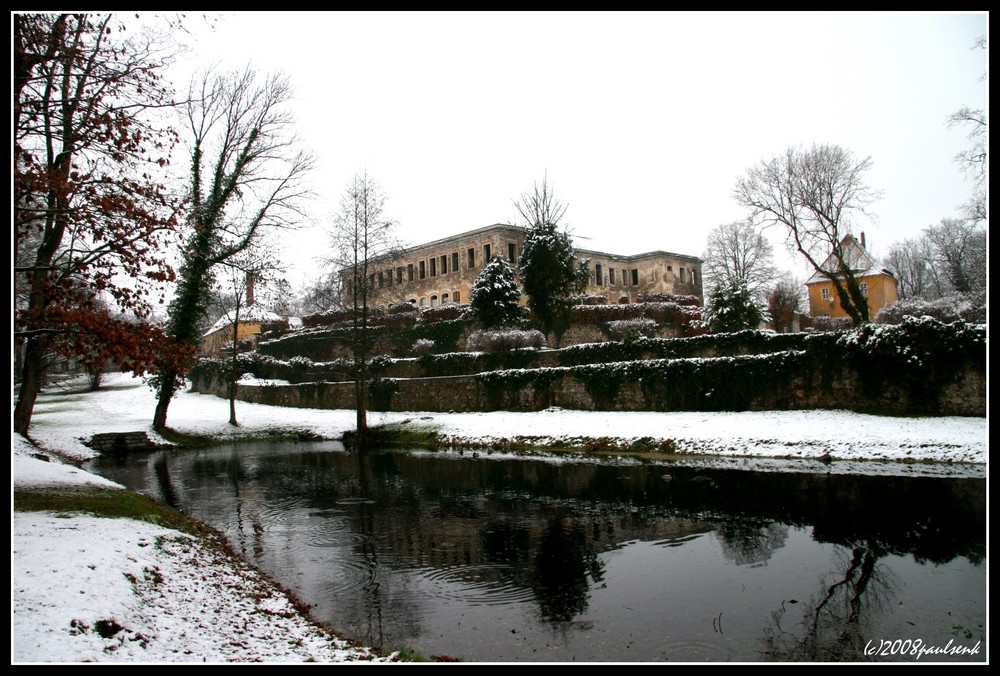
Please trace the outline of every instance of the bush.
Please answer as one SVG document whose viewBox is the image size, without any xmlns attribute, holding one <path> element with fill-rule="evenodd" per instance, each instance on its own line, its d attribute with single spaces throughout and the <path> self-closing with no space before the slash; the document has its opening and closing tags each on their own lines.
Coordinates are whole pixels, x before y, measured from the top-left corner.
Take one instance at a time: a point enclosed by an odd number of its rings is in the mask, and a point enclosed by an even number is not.
<svg viewBox="0 0 1000 676">
<path fill-rule="evenodd" d="M 821 332 L 830 332 L 845 331 L 854 328 L 853 321 L 850 317 L 821 317 L 812 317 L 811 327 L 813 330 Z"/>
<path fill-rule="evenodd" d="M 608 300 L 607 296 L 601 295 L 574 295 L 567 298 L 572 305 L 606 305 Z"/>
<path fill-rule="evenodd" d="M 944 323 L 963 321 L 971 323 L 986 323 L 986 307 L 985 298 L 977 298 L 961 295 L 955 295 L 932 300 L 927 300 L 920 298 L 902 299 L 886 305 L 877 312 L 873 322 L 881 324 L 901 324 L 906 317 L 930 317 Z"/>
<path fill-rule="evenodd" d="M 658 328 L 657 322 L 651 319 L 628 319 L 624 320 L 615 320 L 608 323 L 608 331 L 612 340 L 632 340 L 639 337 L 651 337 L 655 335 Z"/>
<path fill-rule="evenodd" d="M 496 352 L 527 348 L 538 349 L 545 345 L 545 337 L 539 330 L 491 330 L 489 331 L 478 331 L 470 334 L 467 340 L 467 349 L 471 351 L 490 352 Z"/>
<path fill-rule="evenodd" d="M 418 356 L 426 355 L 432 353 L 435 345 L 434 341 L 429 339 L 421 338 L 415 341 L 411 350 L 411 354 Z"/>
<path fill-rule="evenodd" d="M 640 303 L 674 303 L 678 305 L 686 306 L 701 307 L 701 302 L 697 296 L 689 295 L 680 295 L 664 293 L 650 292 L 648 293 L 639 293 L 636 300 Z"/>
</svg>

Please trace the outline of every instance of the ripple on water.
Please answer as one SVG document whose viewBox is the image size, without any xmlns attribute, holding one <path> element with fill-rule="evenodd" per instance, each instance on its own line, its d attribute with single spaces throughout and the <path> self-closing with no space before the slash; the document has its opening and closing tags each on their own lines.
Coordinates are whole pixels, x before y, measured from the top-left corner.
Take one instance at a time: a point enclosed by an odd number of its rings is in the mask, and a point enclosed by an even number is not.
<svg viewBox="0 0 1000 676">
<path fill-rule="evenodd" d="M 509 565 L 499 564 L 476 564 L 424 569 L 421 576 L 422 580 L 421 586 L 433 597 L 475 605 L 498 606 L 516 604 L 530 601 L 535 597 L 531 586 L 517 580 L 517 570 Z"/>
</svg>

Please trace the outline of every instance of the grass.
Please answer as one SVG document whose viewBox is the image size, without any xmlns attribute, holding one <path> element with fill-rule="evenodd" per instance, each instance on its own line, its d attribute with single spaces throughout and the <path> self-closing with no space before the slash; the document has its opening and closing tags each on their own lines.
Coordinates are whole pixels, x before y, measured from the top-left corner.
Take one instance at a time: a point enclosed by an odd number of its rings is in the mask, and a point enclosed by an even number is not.
<svg viewBox="0 0 1000 676">
<path fill-rule="evenodd" d="M 13 498 L 14 511 L 43 511 L 66 515 L 84 513 L 99 517 L 139 520 L 201 537 L 215 533 L 208 527 L 170 507 L 138 493 L 122 489 L 101 488 L 90 486 L 74 486 L 47 489 L 15 490 Z"/>
</svg>

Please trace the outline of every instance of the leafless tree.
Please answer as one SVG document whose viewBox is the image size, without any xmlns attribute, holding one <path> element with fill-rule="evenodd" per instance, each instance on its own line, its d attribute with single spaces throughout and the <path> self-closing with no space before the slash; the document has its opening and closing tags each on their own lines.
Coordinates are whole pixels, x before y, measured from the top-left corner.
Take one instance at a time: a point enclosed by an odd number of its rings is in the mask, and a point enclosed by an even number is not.
<svg viewBox="0 0 1000 676">
<path fill-rule="evenodd" d="M 288 78 L 282 74 L 263 77 L 249 68 L 221 75 L 209 70 L 193 80 L 184 114 L 190 142 L 190 207 L 188 215 L 189 234 L 184 245 L 176 295 L 170 306 L 167 328 L 176 347 L 193 350 L 199 339 L 196 327 L 206 308 L 216 267 L 252 247 L 269 228 L 293 228 L 306 218 L 301 209 L 305 198 L 311 195 L 305 181 L 315 161 L 299 144 L 292 127 L 294 121 L 286 107 L 292 95 Z M 157 404 L 152 425 L 159 431 L 165 427 L 168 407 L 183 369 L 168 364 L 156 374 Z"/>
<path fill-rule="evenodd" d="M 233 256 L 220 264 L 222 269 L 218 279 L 221 289 L 232 301 L 230 308 L 224 315 L 226 327 L 232 337 L 231 352 L 228 356 L 230 361 L 228 370 L 227 393 L 229 401 L 229 425 L 238 426 L 235 405 L 239 372 L 240 337 L 239 332 L 241 322 L 250 322 L 263 317 L 258 302 L 278 281 L 279 264 L 268 252 L 264 246 L 255 246 Z"/>
<path fill-rule="evenodd" d="M 856 160 L 848 150 L 835 145 L 814 145 L 808 149 L 789 147 L 784 154 L 749 168 L 744 176 L 738 179 L 733 194 L 738 203 L 752 210 L 752 219 L 766 225 L 780 225 L 785 229 L 791 249 L 803 255 L 814 270 L 831 282 L 844 309 L 856 324 L 870 322 L 867 299 L 858 282 L 859 262 L 854 257 L 855 247 L 845 245 L 845 238 L 857 223 L 855 218 L 872 216 L 868 209 L 881 195 L 865 183 L 864 176 L 871 166 L 871 158 Z"/>
<path fill-rule="evenodd" d="M 540 225 L 547 225 L 558 226 L 564 216 L 568 206 L 554 196 L 553 188 L 548 183 L 546 173 L 541 184 L 534 183 L 533 190 L 524 192 L 514 203 L 527 228 L 536 227 Z"/>
<path fill-rule="evenodd" d="M 803 282 L 790 275 L 784 275 L 773 287 L 768 295 L 767 301 L 768 305 L 768 311 L 774 330 L 781 332 L 788 332 L 793 330 L 795 316 L 805 304 L 804 291 L 805 287 Z"/>
<path fill-rule="evenodd" d="M 777 273 L 773 261 L 773 248 L 760 230 L 751 221 L 738 221 L 720 225 L 710 231 L 704 256 L 703 275 L 710 291 L 717 287 L 732 288 L 745 287 L 757 301 L 764 301 L 767 289 L 774 281 Z"/>
<path fill-rule="evenodd" d="M 974 223 L 978 223 L 987 220 L 987 205 L 986 184 L 988 177 L 988 120 L 986 110 L 969 106 L 964 106 L 948 117 L 948 127 L 959 126 L 968 128 L 969 147 L 957 154 L 955 158 L 968 178 L 973 180 L 973 195 L 962 207 L 966 217 Z M 976 41 L 972 49 L 987 49 L 986 35 L 982 35 Z M 985 71 L 980 80 L 985 82 L 987 75 Z"/>
<path fill-rule="evenodd" d="M 933 264 L 938 267 L 953 291 L 963 294 L 985 292 L 987 279 L 987 241 L 986 230 L 967 220 L 951 219 L 942 219 L 939 225 L 926 228 L 923 233 L 930 246 Z"/>
<path fill-rule="evenodd" d="M 920 237 L 904 240 L 895 244 L 890 248 L 885 260 L 886 265 L 896 278 L 898 295 L 900 299 L 915 298 L 923 298 L 930 301 L 939 298 L 948 293 L 947 284 L 937 266 L 933 265 L 934 253 L 927 237 Z"/>
<path fill-rule="evenodd" d="M 367 418 L 369 386 L 368 361 L 372 353 L 371 310 L 381 290 L 378 281 L 378 274 L 393 266 L 401 248 L 395 233 L 396 223 L 384 215 L 385 195 L 378 183 L 365 172 L 355 175 L 343 193 L 341 207 L 333 222 L 331 233 L 336 271 L 340 274 L 345 306 L 352 311 L 352 327 L 351 338 L 354 367 L 356 408 L 356 434 L 359 448 L 366 448 L 368 436 Z"/>
</svg>

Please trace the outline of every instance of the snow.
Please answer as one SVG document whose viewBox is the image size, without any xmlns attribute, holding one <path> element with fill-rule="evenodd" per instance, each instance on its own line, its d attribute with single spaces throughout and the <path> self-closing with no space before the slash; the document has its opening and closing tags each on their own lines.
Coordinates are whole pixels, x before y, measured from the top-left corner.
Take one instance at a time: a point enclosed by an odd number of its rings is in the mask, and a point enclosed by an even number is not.
<svg viewBox="0 0 1000 676">
<path fill-rule="evenodd" d="M 143 522 L 51 513 L 11 511 L 12 663 L 53 662 L 294 662 L 393 661 L 397 656 L 377 657 L 369 649 L 347 646 L 297 613 L 286 596 L 254 570 L 185 534 Z M 987 417 L 894 418 L 835 411 L 734 412 L 724 413 L 587 412 L 551 409 L 529 413 L 371 413 L 370 424 L 397 423 L 436 428 L 440 443 L 492 449 L 481 458 L 511 457 L 511 446 L 527 444 L 551 447 L 580 446 L 593 439 L 671 441 L 680 454 L 670 462 L 716 467 L 743 467 L 755 470 L 986 477 Z M 145 431 L 151 439 L 166 443 L 149 429 L 155 397 L 139 378 L 109 375 L 100 391 L 84 393 L 81 386 L 47 390 L 38 398 L 29 435 L 35 446 L 12 432 L 11 489 L 76 486 L 114 488 L 118 485 L 72 466 L 95 455 L 84 443 L 95 433 Z M 282 408 L 237 402 L 238 428 L 228 425 L 228 402 L 220 397 L 181 391 L 170 404 L 168 426 L 177 431 L 231 440 L 277 430 L 337 438 L 354 426 L 355 411 Z M 548 452 L 550 461 L 609 461 L 615 457 Z M 623 455 L 617 461 L 638 461 Z"/>
</svg>

